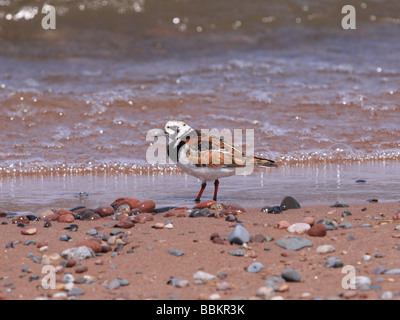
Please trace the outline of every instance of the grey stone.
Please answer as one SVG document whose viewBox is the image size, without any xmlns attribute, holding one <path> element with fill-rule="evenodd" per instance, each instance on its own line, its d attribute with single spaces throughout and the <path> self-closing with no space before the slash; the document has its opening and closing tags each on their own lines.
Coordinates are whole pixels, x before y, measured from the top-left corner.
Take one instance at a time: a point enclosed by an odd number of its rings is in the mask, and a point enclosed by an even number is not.
<svg viewBox="0 0 400 320">
<path fill-rule="evenodd" d="M 238 250 L 229 251 L 228 254 L 235 256 L 243 256 L 247 253 L 243 250 L 238 249 Z"/>
<path fill-rule="evenodd" d="M 98 234 L 98 230 L 97 230 L 93 228 L 94 229 L 90 229 L 87 231 L 86 232 L 87 235 L 94 236 Z"/>
<path fill-rule="evenodd" d="M 341 208 L 345 207 L 349 207 L 349 205 L 345 203 L 335 202 L 336 203 L 330 206 L 332 207 Z"/>
<path fill-rule="evenodd" d="M 284 270 L 281 275 L 283 279 L 289 282 L 299 282 L 301 281 L 301 277 L 300 273 L 296 270 L 291 268 L 287 268 L 289 269 Z"/>
<path fill-rule="evenodd" d="M 62 257 L 67 260 L 72 259 L 84 260 L 84 259 L 96 257 L 94 252 L 91 248 L 84 246 L 80 246 L 82 247 L 75 247 L 64 250 L 61 254 Z"/>
<path fill-rule="evenodd" d="M 84 293 L 85 292 L 80 289 L 76 287 L 74 287 L 68 292 L 68 296 L 72 296 L 83 295 Z"/>
<path fill-rule="evenodd" d="M 317 221 L 316 224 L 324 224 L 326 226 L 327 230 L 336 230 L 338 227 L 339 226 L 337 222 L 326 218 L 325 218 Z"/>
<path fill-rule="evenodd" d="M 373 274 L 382 274 L 390 270 L 387 267 L 383 266 L 379 266 L 373 270 Z"/>
<path fill-rule="evenodd" d="M 352 228 L 352 224 L 348 222 L 347 222 L 340 224 L 339 227 L 340 228 L 348 229 Z"/>
<path fill-rule="evenodd" d="M 263 269 L 264 269 L 264 266 L 259 262 L 254 262 L 254 263 L 250 265 L 247 269 L 247 272 L 253 273 L 257 273 Z"/>
<path fill-rule="evenodd" d="M 69 235 L 61 235 L 60 240 L 63 241 L 68 241 L 72 239 L 73 238 Z"/>
<path fill-rule="evenodd" d="M 231 233 L 228 239 L 231 244 L 233 243 L 241 245 L 241 244 L 249 242 L 250 238 L 249 232 L 242 226 L 241 225 L 237 225 Z"/>
<path fill-rule="evenodd" d="M 312 247 L 313 245 L 310 241 L 304 238 L 296 236 L 286 236 L 286 237 L 279 239 L 273 243 L 279 246 L 286 249 L 296 251 L 301 249 L 305 247 Z"/>
<path fill-rule="evenodd" d="M 385 274 L 394 275 L 399 275 L 400 273 L 400 269 L 396 268 L 397 269 L 391 269 L 385 272 Z"/>
<path fill-rule="evenodd" d="M 216 276 L 206 272 L 201 271 L 197 271 L 193 276 L 194 279 L 205 281 L 209 281 L 217 278 L 216 277 Z"/>
<path fill-rule="evenodd" d="M 344 264 L 339 258 L 335 257 L 332 257 L 328 258 L 325 264 L 325 267 L 329 268 L 331 267 L 335 268 L 339 268 L 344 266 Z"/>
<path fill-rule="evenodd" d="M 180 250 L 170 249 L 172 250 L 168 250 L 168 253 L 175 256 L 180 256 L 184 255 L 184 251 Z"/>
<path fill-rule="evenodd" d="M 392 299 L 393 297 L 393 293 L 390 291 L 387 291 L 383 292 L 380 296 L 381 299 Z"/>
<path fill-rule="evenodd" d="M 371 281 L 368 277 L 362 276 L 357 276 L 355 279 L 355 283 L 356 289 L 361 290 L 369 290 L 371 285 Z"/>
<path fill-rule="evenodd" d="M 206 217 L 211 212 L 209 208 L 204 208 L 202 209 L 193 209 L 188 216 L 189 217 Z"/>
</svg>

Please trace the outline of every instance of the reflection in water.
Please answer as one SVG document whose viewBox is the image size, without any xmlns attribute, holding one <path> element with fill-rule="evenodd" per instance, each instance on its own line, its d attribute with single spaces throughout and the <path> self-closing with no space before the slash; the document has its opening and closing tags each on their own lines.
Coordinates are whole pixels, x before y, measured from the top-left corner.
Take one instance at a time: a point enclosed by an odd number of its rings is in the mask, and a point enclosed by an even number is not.
<svg viewBox="0 0 400 320">
<path fill-rule="evenodd" d="M 279 205 L 282 199 L 288 195 L 295 197 L 302 205 L 330 205 L 337 201 L 352 203 L 362 202 L 370 198 L 377 198 L 382 202 L 399 200 L 398 187 L 400 178 L 393 173 L 398 171 L 400 166 L 399 162 L 369 162 L 367 163 L 308 165 L 272 168 L 263 171 L 259 170 L 248 176 L 237 176 L 221 179 L 220 188 L 220 202 L 237 203 L 247 207 L 260 207 L 270 205 Z M 47 208 L 70 208 L 80 205 L 95 207 L 113 202 L 116 198 L 124 196 L 137 198 L 141 200 L 152 199 L 156 201 L 157 207 L 168 206 L 184 206 L 191 207 L 195 204 L 193 200 L 197 194 L 200 184 L 198 180 L 184 173 L 172 173 L 144 174 L 103 174 L 99 173 L 87 174 L 51 174 L 40 176 L 19 175 L 0 178 L 1 195 L 0 200 L 0 208 L 7 211 L 18 212 L 33 212 Z M 212 188 L 206 190 L 203 196 L 204 200 L 212 198 Z M 79 192 L 85 192 L 91 195 L 85 197 L 77 197 Z M 355 183 L 359 179 L 365 179 L 367 183 Z"/>
</svg>

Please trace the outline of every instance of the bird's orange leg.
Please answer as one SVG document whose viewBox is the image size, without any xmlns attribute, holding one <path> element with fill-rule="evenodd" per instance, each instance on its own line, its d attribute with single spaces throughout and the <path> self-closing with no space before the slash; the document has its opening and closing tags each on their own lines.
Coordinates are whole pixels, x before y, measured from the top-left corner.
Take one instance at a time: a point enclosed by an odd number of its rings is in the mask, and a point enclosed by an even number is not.
<svg viewBox="0 0 400 320">
<path fill-rule="evenodd" d="M 213 200 L 216 201 L 217 201 L 217 195 L 219 183 L 219 180 L 215 180 L 214 185 L 215 186 L 214 191 L 214 196 Z"/>
<path fill-rule="evenodd" d="M 204 181 L 201 186 L 201 189 L 196 199 L 194 200 L 197 202 L 199 202 L 202 195 L 206 187 L 206 182 Z"/>
</svg>

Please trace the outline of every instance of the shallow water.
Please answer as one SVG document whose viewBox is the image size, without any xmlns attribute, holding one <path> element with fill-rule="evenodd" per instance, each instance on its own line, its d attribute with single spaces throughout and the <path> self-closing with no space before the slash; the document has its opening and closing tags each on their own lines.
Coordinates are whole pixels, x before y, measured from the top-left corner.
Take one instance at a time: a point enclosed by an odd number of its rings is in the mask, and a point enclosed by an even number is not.
<svg viewBox="0 0 400 320">
<path fill-rule="evenodd" d="M 153 128 L 162 128 L 169 119 L 180 119 L 199 129 L 254 129 L 255 154 L 273 159 L 286 167 L 262 176 L 255 174 L 245 179 L 246 183 L 262 187 L 254 191 L 254 197 L 268 201 L 261 184 L 268 175 L 280 182 L 288 180 L 295 186 L 301 186 L 306 181 L 302 175 L 315 175 L 315 170 L 304 168 L 339 168 L 344 172 L 357 168 L 358 161 L 373 161 L 360 167 L 370 171 L 374 180 L 382 168 L 394 170 L 386 176 L 394 179 L 399 172 L 396 164 L 387 167 L 387 161 L 398 161 L 400 157 L 400 62 L 400 3 L 396 0 L 355 1 L 357 30 L 343 30 L 341 26 L 341 8 L 352 1 L 304 1 L 158 0 L 48 1 L 57 8 L 57 30 L 42 30 L 41 25 L 43 2 L 38 0 L 0 0 L 0 172 L 2 197 L 6 199 L 13 181 L 20 181 L 38 197 L 35 186 L 47 183 L 53 186 L 46 190 L 52 200 L 69 195 L 58 193 L 60 181 L 86 187 L 94 194 L 107 187 L 110 180 L 127 187 L 127 181 L 138 181 L 146 196 L 152 180 L 140 172 L 150 172 L 162 186 L 178 183 L 174 166 L 150 165 L 145 156 L 151 142 L 146 141 L 146 133 Z M 240 177 L 234 177 L 221 189 L 222 197 L 241 199 L 243 184 Z M 382 191 L 391 199 L 394 186 L 381 184 Z M 198 192 L 196 182 L 187 186 L 193 196 Z M 305 188 L 319 194 L 323 199 L 323 188 Z M 276 203 L 286 191 L 282 191 L 271 200 Z M 108 184 L 90 185 L 94 179 Z M 177 196 L 166 193 L 164 199 Z M 335 170 L 329 169 L 330 175 L 335 176 Z M 115 189 L 114 195 L 125 190 Z"/>
<path fill-rule="evenodd" d="M 400 164 L 396 162 L 369 162 L 365 163 L 310 165 L 306 166 L 302 165 L 259 170 L 248 176 L 237 176 L 221 179 L 218 200 L 224 203 L 239 204 L 247 208 L 260 208 L 264 206 L 279 205 L 285 196 L 294 196 L 302 206 L 311 205 L 332 205 L 337 201 L 349 203 L 362 203 L 369 199 L 377 199 L 381 202 L 392 202 L 400 200 L 399 187 L 399 177 L 393 176 L 392 172 L 400 170 Z M 195 205 L 194 199 L 200 188 L 200 181 L 186 174 L 173 172 L 161 174 L 157 173 L 144 172 L 140 174 L 115 173 L 111 174 L 100 173 L 96 174 L 48 174 L 40 176 L 24 175 L 7 176 L 0 180 L 1 193 L 0 200 L 0 208 L 7 211 L 22 213 L 42 211 L 47 208 L 64 208 L 69 209 L 81 205 L 94 208 L 101 205 L 108 205 L 121 196 L 134 197 L 142 200 L 153 199 L 159 208 L 165 206 L 186 206 L 190 208 Z M 202 200 L 212 199 L 214 184 L 209 184 L 204 192 Z M 79 192 L 89 194 L 85 197 L 78 197 Z M 360 179 L 367 180 L 363 183 L 356 183 Z"/>
</svg>

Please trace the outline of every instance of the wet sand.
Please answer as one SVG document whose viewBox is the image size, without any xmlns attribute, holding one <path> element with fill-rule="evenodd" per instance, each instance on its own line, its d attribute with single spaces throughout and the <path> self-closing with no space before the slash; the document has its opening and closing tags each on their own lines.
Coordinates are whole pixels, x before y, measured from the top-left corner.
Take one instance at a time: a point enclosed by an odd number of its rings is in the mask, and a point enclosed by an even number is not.
<svg viewBox="0 0 400 320">
<path fill-rule="evenodd" d="M 237 222 L 228 222 L 225 218 L 203 217 L 164 217 L 164 213 L 155 214 L 152 220 L 143 224 L 137 223 L 131 229 L 122 229 L 128 241 L 120 250 L 103 253 L 98 256 L 80 261 L 76 266 L 64 268 L 56 277 L 56 289 L 43 289 L 41 281 L 46 274 L 42 272 L 43 264 L 34 262 L 28 253 L 42 258 L 42 263 L 45 257 L 75 246 L 81 241 L 94 238 L 85 233 L 90 229 L 96 228 L 107 236 L 113 228 L 109 224 L 116 221 L 108 217 L 92 221 L 74 220 L 80 228 L 74 232 L 63 229 L 70 223 L 52 222 L 52 227 L 44 228 L 44 221 L 32 221 L 25 227 L 35 227 L 38 231 L 33 235 L 21 235 L 21 228 L 12 223 L 12 218 L 2 217 L 0 221 L 9 223 L 0 225 L 0 245 L 1 249 L 0 270 L 0 298 L 5 299 L 60 299 L 75 298 L 85 300 L 97 299 L 106 300 L 117 299 L 150 300 L 182 300 L 215 299 L 220 300 L 243 299 L 258 299 L 257 290 L 264 285 L 266 279 L 275 276 L 281 276 L 282 271 L 288 268 L 296 269 L 301 275 L 301 281 L 280 283 L 278 291 L 274 292 L 274 298 L 289 300 L 304 299 L 381 299 L 381 294 L 388 291 L 393 293 L 392 299 L 399 299 L 399 275 L 373 274 L 376 267 L 383 266 L 392 269 L 400 268 L 399 256 L 400 232 L 394 229 L 400 222 L 392 219 L 400 208 L 400 203 L 377 203 L 361 202 L 345 208 L 333 208 L 328 205 L 310 206 L 285 211 L 281 214 L 269 214 L 260 212 L 260 208 L 246 208 L 247 212 L 236 216 L 250 235 L 261 234 L 275 240 L 259 243 L 248 243 L 244 256 L 233 256 L 227 252 L 242 248 L 237 244 L 229 244 L 227 239 Z M 325 218 L 341 223 L 348 222 L 353 226 L 347 229 L 328 230 L 325 237 L 312 237 L 306 234 L 298 235 L 311 241 L 314 246 L 294 251 L 283 249 L 273 242 L 290 234 L 287 230 L 275 228 L 279 221 L 286 220 L 291 224 L 302 221 L 304 217 L 313 217 L 316 221 Z M 328 268 L 324 266 L 328 257 L 337 257 L 346 265 L 355 266 L 356 276 L 366 276 L 371 280 L 372 290 L 351 290 L 342 288 L 342 268 Z M 91 278 L 94 282 L 73 284 L 84 294 L 68 296 L 67 287 L 61 282 L 66 273 L 71 273 L 76 280 L 81 277 Z M 193 276 L 199 270 L 218 276 L 203 284 L 196 284 Z M 117 277 L 128 281 L 128 285 L 113 289 L 106 288 Z M 245 270 L 254 262 L 259 262 L 265 267 L 259 273 L 250 273 Z M 48 243 L 48 250 L 41 253 L 35 244 L 25 245 L 25 240 Z M 320 254 L 316 252 L 317 246 L 331 244 L 336 250 L 330 253 Z M 173 229 L 157 229 L 153 227 L 156 223 L 164 223 L 168 220 L 172 221 Z M 172 278 L 187 280 L 186 286 L 182 288 L 175 287 L 170 282 Z M 213 243 L 209 237 L 218 232 L 224 244 Z M 174 256 L 167 252 L 172 249 L 185 251 L 182 256 Z M 69 241 L 60 241 L 60 237 L 66 234 L 73 238 Z M 64 258 L 60 258 L 51 263 L 57 267 Z M 371 255 L 370 261 L 363 261 L 363 255 Z M 343 211 L 348 211 L 353 214 L 342 218 Z M 15 243 L 13 248 L 5 248 L 11 242 Z M 360 227 L 364 224 L 371 224 L 371 227 Z M 76 273 L 86 267 L 84 273 Z M 110 245 L 114 250 L 117 245 Z M 30 267 L 28 271 L 21 269 Z M 350 235 L 355 240 L 349 240 Z"/>
</svg>

